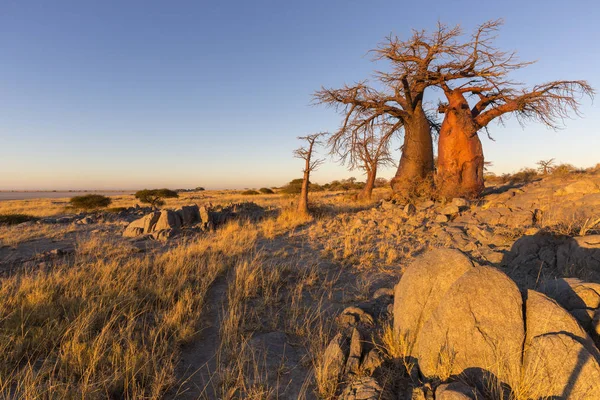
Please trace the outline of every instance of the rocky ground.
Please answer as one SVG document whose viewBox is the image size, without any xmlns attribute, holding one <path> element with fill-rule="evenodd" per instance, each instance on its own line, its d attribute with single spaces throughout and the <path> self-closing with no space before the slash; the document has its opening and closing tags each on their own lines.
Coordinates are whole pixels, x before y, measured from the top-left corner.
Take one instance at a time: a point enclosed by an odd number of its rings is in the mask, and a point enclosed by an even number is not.
<svg viewBox="0 0 600 400">
<path fill-rule="evenodd" d="M 209 291 L 197 339 L 182 348 L 177 373 L 181 380 L 165 396 L 175 398 L 257 398 L 432 399 L 507 398 L 509 392 L 513 398 L 595 398 L 595 381 L 600 377 L 597 330 L 600 272 L 600 176 L 590 174 L 537 180 L 526 184 L 491 187 L 481 200 L 454 199 L 445 203 L 426 201 L 404 204 L 384 200 L 368 206 L 353 205 L 335 206 L 339 196 L 317 205 L 317 218 L 279 230 L 280 211 L 250 204 L 233 204 L 217 208 L 199 207 L 159 212 L 134 206 L 116 213 L 97 213 L 43 218 L 13 229 L 24 239 L 0 247 L 0 268 L 6 276 L 20 269 L 47 268 L 76 254 L 81 237 L 110 236 L 134 247 L 132 254 L 164 251 L 175 246 L 184 246 L 188 238 L 208 234 L 231 220 L 251 220 L 263 230 L 246 267 L 236 266 L 217 279 Z M 38 228 L 53 234 L 47 237 L 25 234 Z M 252 287 L 239 294 L 244 282 L 252 282 Z M 244 372 L 243 385 L 232 371 Z M 244 360 L 236 371 L 231 360 Z M 523 370 L 530 381 L 523 383 Z"/>
</svg>

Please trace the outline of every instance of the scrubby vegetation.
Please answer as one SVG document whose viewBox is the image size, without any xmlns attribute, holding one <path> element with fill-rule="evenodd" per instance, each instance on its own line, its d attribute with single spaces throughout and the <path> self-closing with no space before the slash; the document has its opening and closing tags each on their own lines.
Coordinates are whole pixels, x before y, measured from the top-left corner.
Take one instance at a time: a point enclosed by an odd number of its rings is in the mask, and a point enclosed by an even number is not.
<svg viewBox="0 0 600 400">
<path fill-rule="evenodd" d="M 36 220 L 36 217 L 34 217 L 30 215 L 24 214 L 0 214 L 0 225 L 14 225 Z"/>
<path fill-rule="evenodd" d="M 171 198 L 175 198 L 179 197 L 178 193 L 172 190 L 164 188 L 162 189 L 154 189 L 150 190 L 146 189 L 139 191 L 135 193 L 135 198 L 144 203 L 149 204 L 153 207 L 159 207 L 165 205 L 165 199 Z"/>
<path fill-rule="evenodd" d="M 259 195 L 260 193 L 258 191 L 250 189 L 251 190 L 246 190 L 241 193 L 241 194 L 246 196 L 251 195 Z"/>
<path fill-rule="evenodd" d="M 273 194 L 275 193 L 272 189 L 264 187 L 259 189 L 259 192 L 263 194 Z"/>
<path fill-rule="evenodd" d="M 70 199 L 70 205 L 76 209 L 87 210 L 93 210 L 108 207 L 112 202 L 111 198 L 103 195 L 93 194 L 87 194 L 89 195 L 77 196 Z"/>
</svg>

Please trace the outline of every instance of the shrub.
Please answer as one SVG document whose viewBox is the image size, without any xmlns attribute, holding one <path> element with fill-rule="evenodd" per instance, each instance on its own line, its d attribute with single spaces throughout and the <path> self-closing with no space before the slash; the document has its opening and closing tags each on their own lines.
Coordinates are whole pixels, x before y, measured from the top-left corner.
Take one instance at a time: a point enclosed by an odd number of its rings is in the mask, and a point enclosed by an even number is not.
<svg viewBox="0 0 600 400">
<path fill-rule="evenodd" d="M 302 178 L 298 178 L 300 179 L 295 179 L 291 181 L 282 189 L 282 193 L 287 194 L 297 194 L 301 193 L 302 184 L 303 180 Z"/>
<path fill-rule="evenodd" d="M 76 196 L 70 199 L 70 205 L 77 209 L 90 210 L 107 207 L 112 201 L 109 197 L 97 194 L 88 194 L 90 195 Z"/>
<path fill-rule="evenodd" d="M 258 191 L 254 190 L 247 190 L 241 193 L 243 195 L 258 195 L 259 193 Z"/>
<path fill-rule="evenodd" d="M 518 172 L 508 177 L 509 182 L 512 183 L 526 183 L 530 182 L 537 177 L 538 177 L 538 173 L 535 169 L 529 168 L 524 168 Z"/>
<path fill-rule="evenodd" d="M 197 187 L 193 190 L 198 191 L 205 191 L 205 188 L 203 187 Z"/>
<path fill-rule="evenodd" d="M 560 164 L 553 168 L 551 172 L 553 176 L 565 176 L 570 174 L 574 172 L 576 169 L 573 165 L 569 164 Z"/>
<path fill-rule="evenodd" d="M 38 218 L 25 214 L 0 214 L 0 225 L 14 225 L 30 221 L 34 221 Z"/>
<path fill-rule="evenodd" d="M 265 194 L 274 194 L 274 191 L 272 189 L 268 188 L 264 187 L 266 188 L 261 188 L 259 189 L 260 193 Z"/>
<path fill-rule="evenodd" d="M 164 188 L 162 189 L 154 189 L 150 190 L 146 189 L 139 191 L 135 193 L 135 198 L 139 200 L 140 202 L 149 204 L 153 207 L 158 207 L 164 205 L 165 203 L 164 199 L 169 198 L 179 198 L 178 194 L 174 191 L 169 189 Z"/>
</svg>

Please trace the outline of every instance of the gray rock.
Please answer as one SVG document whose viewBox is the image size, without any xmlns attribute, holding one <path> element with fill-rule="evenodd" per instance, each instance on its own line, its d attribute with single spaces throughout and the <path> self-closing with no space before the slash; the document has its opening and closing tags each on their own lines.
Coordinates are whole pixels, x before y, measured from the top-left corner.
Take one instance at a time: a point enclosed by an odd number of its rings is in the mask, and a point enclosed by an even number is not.
<svg viewBox="0 0 600 400">
<path fill-rule="evenodd" d="M 361 360 L 362 350 L 362 338 L 360 333 L 358 329 L 354 328 L 352 334 L 350 342 L 350 348 L 348 358 L 346 365 L 346 373 L 358 374 Z"/>
<path fill-rule="evenodd" d="M 415 352 L 421 373 L 427 378 L 445 377 L 455 375 L 470 376 L 471 372 L 486 371 L 496 376 L 500 381 L 510 385 L 517 383 L 510 380 L 520 376 L 522 346 L 525 338 L 523 318 L 523 309 L 521 293 L 513 281 L 495 268 L 481 266 L 471 268 L 454 282 L 438 301 L 439 304 L 424 324 L 418 335 L 415 346 Z M 435 291 L 431 285 L 426 290 Z M 480 376 L 473 377 L 481 380 Z"/>
<path fill-rule="evenodd" d="M 452 200 L 452 204 L 456 206 L 461 210 L 467 209 L 469 206 L 470 205 L 469 201 L 463 198 L 455 198 Z"/>
<path fill-rule="evenodd" d="M 441 209 L 440 212 L 442 214 L 448 216 L 452 216 L 457 214 L 460 212 L 459 207 L 454 204 L 448 204 L 448 205 Z"/>
<path fill-rule="evenodd" d="M 523 376 L 527 376 L 530 383 L 527 398 L 552 398 L 586 400 L 598 399 L 598 393 L 600 393 L 600 367 L 598 362 L 580 342 L 567 333 L 556 333 L 538 336 L 531 340 L 524 354 L 523 367 Z"/>
<path fill-rule="evenodd" d="M 408 352 L 407 356 L 414 356 L 414 344 L 423 325 L 429 319 L 452 285 L 464 274 L 473 268 L 473 264 L 464 254 L 457 250 L 445 249 L 435 249 L 419 257 L 410 265 L 406 269 L 395 290 L 393 312 L 393 328 L 398 337 L 404 342 Z"/>
<path fill-rule="evenodd" d="M 341 400 L 391 400 L 392 398 L 390 393 L 382 388 L 374 378 L 370 377 L 362 377 L 353 381 L 346 386 L 339 398 Z"/>
<path fill-rule="evenodd" d="M 437 387 L 435 391 L 435 400 L 476 400 L 483 399 L 483 396 L 479 393 L 477 389 L 460 382 L 452 382 L 443 384 Z"/>
<path fill-rule="evenodd" d="M 349 350 L 347 338 L 339 332 L 331 341 L 324 352 L 322 360 L 322 371 L 323 375 L 327 381 L 336 381 L 341 377 L 344 372 L 344 370 L 348 356 Z"/>
</svg>

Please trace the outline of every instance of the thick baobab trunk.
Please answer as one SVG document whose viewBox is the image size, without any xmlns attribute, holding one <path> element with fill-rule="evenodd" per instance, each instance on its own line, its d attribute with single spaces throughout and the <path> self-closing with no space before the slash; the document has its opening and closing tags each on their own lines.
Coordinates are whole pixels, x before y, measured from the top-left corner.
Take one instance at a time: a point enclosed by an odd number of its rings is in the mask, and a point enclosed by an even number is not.
<svg viewBox="0 0 600 400">
<path fill-rule="evenodd" d="M 397 172 L 391 183 L 392 188 L 395 194 L 401 197 L 407 197 L 415 188 L 415 186 L 426 180 L 431 179 L 433 172 L 433 145 L 430 124 L 423 110 L 419 106 L 415 113 L 405 120 L 404 127 L 404 142 L 402 146 L 402 153 Z"/>
<path fill-rule="evenodd" d="M 365 186 L 357 196 L 359 200 L 370 200 L 372 196 L 373 189 L 374 189 L 377 172 L 377 167 L 370 167 L 367 171 L 367 178 Z"/>
<path fill-rule="evenodd" d="M 297 211 L 301 213 L 308 213 L 308 198 L 309 182 L 309 178 L 310 172 L 308 168 L 309 166 L 309 162 L 307 162 L 307 166 L 304 172 L 303 179 L 300 196 L 298 204 Z"/>
<path fill-rule="evenodd" d="M 473 120 L 469 106 L 463 96 L 451 98 L 448 106 L 445 111 L 445 117 L 440 132 L 438 144 L 438 159 L 436 184 L 441 196 L 446 198 L 459 197 L 474 198 L 479 196 L 484 188 L 483 170 L 484 164 L 484 157 L 481 142 L 477 134 L 478 128 Z"/>
</svg>

